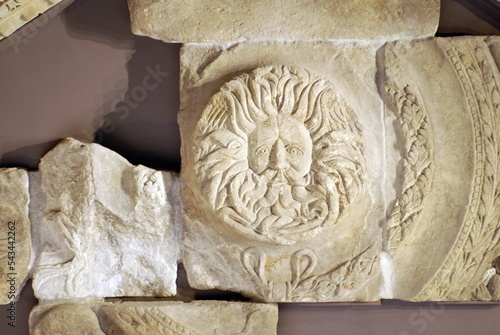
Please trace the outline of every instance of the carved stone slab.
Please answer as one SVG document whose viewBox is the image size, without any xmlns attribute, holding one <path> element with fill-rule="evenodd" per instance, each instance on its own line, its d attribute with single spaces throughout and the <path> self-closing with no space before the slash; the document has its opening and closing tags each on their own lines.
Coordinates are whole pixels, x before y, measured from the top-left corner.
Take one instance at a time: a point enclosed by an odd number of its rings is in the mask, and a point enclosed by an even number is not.
<svg viewBox="0 0 500 335">
<path fill-rule="evenodd" d="M 31 245 L 30 222 L 28 216 L 28 206 L 29 202 L 28 185 L 28 174 L 26 170 L 15 168 L 4 168 L 0 170 L 0 289 L 0 304 L 7 304 L 16 301 L 25 282 L 28 276 L 31 263 Z"/>
<path fill-rule="evenodd" d="M 30 313 L 30 335 L 88 334 L 98 335 L 103 334 L 142 335 L 161 334 L 198 335 L 248 334 L 271 335 L 276 334 L 278 317 L 278 309 L 276 305 L 267 304 L 208 301 L 190 302 L 192 303 L 172 302 L 135 302 L 88 304 L 39 305 Z"/>
<path fill-rule="evenodd" d="M 175 212 L 179 197 L 179 184 L 176 174 L 152 170 L 143 166 L 133 166 L 118 154 L 96 144 L 84 144 L 73 139 L 65 139 L 41 160 L 39 178 L 33 177 L 33 181 L 40 180 L 39 191 L 33 193 L 33 207 L 41 211 L 41 220 L 32 224 L 37 228 L 34 238 L 38 252 L 34 277 L 34 293 L 40 299 L 72 298 L 81 297 L 144 296 L 170 296 L 176 293 L 175 281 L 180 250 Z"/>
<path fill-rule="evenodd" d="M 433 36 L 438 27 L 440 0 L 430 0 L 414 2 L 403 0 L 367 0 L 363 1 L 343 0 L 290 0 L 285 3 L 276 0 L 268 1 L 187 0 L 183 1 L 139 0 L 128 0 L 131 16 L 132 31 L 136 34 L 148 36 L 170 42 L 211 42 L 313 40 L 350 39 L 400 39 Z"/>
<path fill-rule="evenodd" d="M 498 38 L 462 37 L 412 41 L 402 41 L 389 44 L 384 49 L 385 76 L 384 87 L 386 102 L 388 199 L 394 199 L 389 209 L 387 228 L 387 245 L 394 259 L 394 298 L 416 300 L 452 300 L 499 299 L 500 213 L 500 74 L 498 70 Z"/>
<path fill-rule="evenodd" d="M 0 40 L 8 36 L 40 14 L 46 11 L 62 1 L 63 0 L 4 0 L 0 2 Z"/>
<path fill-rule="evenodd" d="M 181 51 L 181 110 L 179 116 L 182 141 L 182 166 L 184 225 L 184 263 L 191 286 L 202 289 L 215 288 L 240 292 L 253 298 L 268 301 L 369 301 L 378 299 L 379 283 L 378 256 L 381 250 L 382 234 L 379 223 L 384 218 L 382 189 L 383 184 L 382 105 L 375 86 L 375 52 L 378 46 L 339 45 L 328 43 L 258 43 L 236 45 L 227 49 L 215 46 L 186 45 Z"/>
</svg>

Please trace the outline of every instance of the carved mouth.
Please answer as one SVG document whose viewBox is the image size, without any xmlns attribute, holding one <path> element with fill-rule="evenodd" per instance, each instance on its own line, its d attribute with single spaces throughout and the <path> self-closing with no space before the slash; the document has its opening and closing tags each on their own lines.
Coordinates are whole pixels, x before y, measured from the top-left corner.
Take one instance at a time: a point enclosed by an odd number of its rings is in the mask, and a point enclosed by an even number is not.
<svg viewBox="0 0 500 335">
<path fill-rule="evenodd" d="M 276 185 L 283 184 L 288 184 L 289 182 L 289 181 L 283 170 L 281 170 L 277 172 L 275 176 L 271 181 L 272 183 Z"/>
<path fill-rule="evenodd" d="M 293 186 L 294 183 L 293 179 L 295 179 L 290 177 L 285 170 L 273 170 L 269 169 L 264 172 L 264 177 L 268 179 L 267 184 L 269 186 L 282 185 L 286 184 L 287 185 Z"/>
</svg>

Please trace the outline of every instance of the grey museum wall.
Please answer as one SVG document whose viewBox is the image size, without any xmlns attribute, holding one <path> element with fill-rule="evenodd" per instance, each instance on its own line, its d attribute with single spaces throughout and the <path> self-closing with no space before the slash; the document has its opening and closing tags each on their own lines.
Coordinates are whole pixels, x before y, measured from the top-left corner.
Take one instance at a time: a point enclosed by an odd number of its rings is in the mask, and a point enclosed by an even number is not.
<svg viewBox="0 0 500 335">
<path fill-rule="evenodd" d="M 74 137 L 83 141 L 94 141 L 117 152 L 134 164 L 140 164 L 157 169 L 180 171 L 180 140 L 177 118 L 179 106 L 179 44 L 168 44 L 145 37 L 134 36 L 131 32 L 126 0 L 64 0 L 58 5 L 0 42 L 0 167 L 21 166 L 32 170 L 37 168 L 40 158 L 64 137 Z M 413 303 L 391 300 L 373 304 L 280 304 L 278 334 L 486 334 L 500 334 L 500 303 Z M 481 34 L 500 34 L 500 13 L 493 0 L 442 0 L 439 35 Z M 29 281 L 16 307 L 16 328 L 8 326 L 8 306 L 0 306 L 0 334 L 28 334 L 28 313 L 36 303 Z M 233 299 L 234 295 L 225 296 L 220 292 L 197 292 L 201 299 L 216 298 Z M 153 85 L 143 84 L 146 77 L 155 79 Z M 186 285 L 181 272 L 179 287 Z"/>
<path fill-rule="evenodd" d="M 165 169 L 179 170 L 179 138 L 176 123 L 176 111 L 178 107 L 178 57 L 180 45 L 167 44 L 135 36 L 130 31 L 127 4 L 123 1 L 108 1 L 104 5 L 97 1 L 65 1 L 1 42 L 2 92 L 2 125 L 10 124 L 2 135 L 2 166 L 23 166 L 36 169 L 39 158 L 60 139 L 69 136 L 91 142 L 96 132 L 95 141 L 124 154 L 133 162 Z M 160 78 L 156 88 L 147 92 L 146 97 L 138 96 L 134 87 L 142 87 L 145 75 L 159 68 L 166 75 Z M 57 15 L 58 7 L 71 4 L 68 8 Z"/>
</svg>

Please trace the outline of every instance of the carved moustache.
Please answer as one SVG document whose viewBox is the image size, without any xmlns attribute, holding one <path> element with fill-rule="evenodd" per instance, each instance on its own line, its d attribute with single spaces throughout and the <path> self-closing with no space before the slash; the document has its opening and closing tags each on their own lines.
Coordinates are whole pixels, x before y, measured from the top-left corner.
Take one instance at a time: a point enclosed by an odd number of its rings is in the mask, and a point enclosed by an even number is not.
<svg viewBox="0 0 500 335">
<path fill-rule="evenodd" d="M 292 169 L 280 170 L 276 170 L 271 168 L 267 168 L 264 172 L 262 172 L 261 176 L 269 186 L 285 184 L 292 186 L 306 186 L 309 182 L 310 179 L 308 174 L 304 177 L 298 175 L 296 171 Z"/>
</svg>

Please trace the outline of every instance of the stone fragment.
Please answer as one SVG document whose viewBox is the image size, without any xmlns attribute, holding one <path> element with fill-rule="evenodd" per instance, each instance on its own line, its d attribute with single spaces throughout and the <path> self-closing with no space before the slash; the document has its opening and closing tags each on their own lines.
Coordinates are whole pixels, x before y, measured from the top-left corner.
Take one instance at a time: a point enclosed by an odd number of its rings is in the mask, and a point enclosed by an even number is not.
<svg viewBox="0 0 500 335">
<path fill-rule="evenodd" d="M 27 0 L 22 1 L 18 0 L 5 0 L 0 2 L 0 40 L 12 34 L 16 30 L 30 21 L 40 14 L 46 11 L 62 1 L 62 0 Z"/>
<path fill-rule="evenodd" d="M 30 334 L 36 335 L 87 334 L 95 335 L 108 334 L 139 335 L 164 334 L 201 335 L 226 334 L 271 335 L 277 333 L 278 309 L 276 305 L 268 304 L 210 301 L 199 301 L 190 303 L 174 302 L 140 302 L 40 305 L 34 308 L 30 315 Z"/>
<path fill-rule="evenodd" d="M 28 189 L 28 174 L 26 170 L 15 168 L 1 168 L 0 173 L 0 283 L 0 304 L 6 304 L 15 302 L 19 296 L 21 290 L 27 279 L 31 265 L 31 259 L 32 255 L 31 244 L 30 221 L 28 217 L 29 196 Z"/>
<path fill-rule="evenodd" d="M 394 278 L 393 298 L 421 301 L 428 300 L 447 300 L 458 301 L 498 299 L 498 258 L 500 254 L 500 74 L 498 68 L 498 37 L 461 37 L 411 41 L 401 41 L 388 44 L 383 51 L 384 68 L 384 89 L 386 104 L 387 197 L 393 204 L 388 207 L 387 246 L 393 258 Z"/>
<path fill-rule="evenodd" d="M 104 335 L 99 324 L 99 321 L 91 307 L 85 305 L 69 304 L 44 306 L 44 305 L 36 307 L 30 314 L 30 334 L 33 335 L 79 334 L 100 335 Z"/>
<path fill-rule="evenodd" d="M 135 34 L 148 36 L 170 42 L 198 43 L 211 42 L 271 41 L 326 40 L 339 39 L 403 39 L 433 36 L 438 27 L 440 0 L 430 0 L 415 2 L 404 0 L 367 0 L 363 1 L 343 0 L 290 0 L 285 3 L 278 1 L 254 1 L 250 0 L 233 2 L 222 0 L 191 0 L 179 1 L 143 0 L 129 0 L 132 30 Z"/>
<path fill-rule="evenodd" d="M 179 185 L 177 176 L 173 173 L 157 171 L 141 166 L 133 166 L 117 154 L 97 144 L 85 144 L 73 139 L 65 139 L 42 159 L 39 168 L 40 190 L 34 193 L 33 206 L 41 211 L 40 222 L 34 222 L 35 229 L 34 238 L 38 252 L 33 284 L 35 295 L 40 299 L 74 298 L 82 297 L 145 296 L 170 296 L 176 293 L 175 283 L 178 260 L 180 256 L 179 227 L 175 213 L 179 200 Z"/>
<path fill-rule="evenodd" d="M 382 233 L 379 223 L 384 217 L 383 174 L 382 104 L 375 85 L 377 44 L 369 45 L 322 43 L 242 43 L 226 48 L 219 46 L 186 45 L 181 51 L 181 110 L 179 116 L 182 144 L 182 166 L 184 226 L 184 264 L 190 285 L 195 288 L 206 289 L 215 288 L 239 292 L 255 299 L 270 301 L 370 301 L 378 300 L 380 283 L 378 261 L 382 246 Z"/>
</svg>

